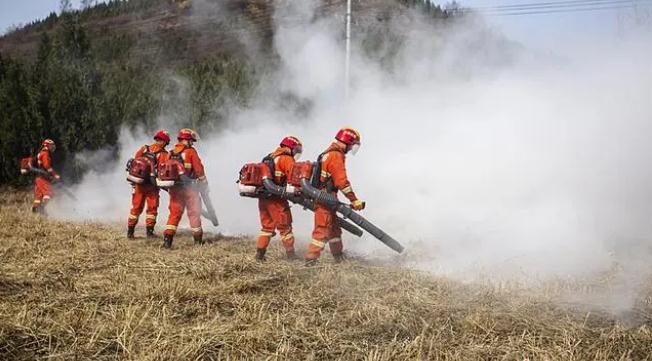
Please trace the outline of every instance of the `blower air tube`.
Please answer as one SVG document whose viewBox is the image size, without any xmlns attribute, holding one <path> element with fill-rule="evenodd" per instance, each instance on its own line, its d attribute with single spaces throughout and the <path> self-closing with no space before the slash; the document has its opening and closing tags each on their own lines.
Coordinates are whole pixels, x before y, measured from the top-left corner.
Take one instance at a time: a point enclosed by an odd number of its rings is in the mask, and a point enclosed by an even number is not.
<svg viewBox="0 0 652 361">
<path fill-rule="evenodd" d="M 49 179 L 52 178 L 51 174 L 44 170 L 39 168 L 34 167 L 30 167 L 29 170 L 29 172 L 31 172 L 35 174 Z"/>
<path fill-rule="evenodd" d="M 326 205 L 342 215 L 345 218 L 351 221 L 375 237 L 393 250 L 399 253 L 403 252 L 404 248 L 400 243 L 349 207 L 339 202 L 336 196 L 320 190 L 313 187 L 306 179 L 302 179 L 302 190 L 307 196 L 315 201 Z"/>
<path fill-rule="evenodd" d="M 310 199 L 295 195 L 286 193 L 286 187 L 281 187 L 276 184 L 270 179 L 267 178 L 263 180 L 263 184 L 266 190 L 272 194 L 289 200 L 295 204 L 299 204 L 305 208 L 309 209 L 314 212 L 315 208 L 314 202 Z M 341 218 L 337 217 L 338 224 L 341 228 L 354 235 L 360 237 L 363 235 L 363 231 L 359 228 L 353 224 Z"/>
</svg>

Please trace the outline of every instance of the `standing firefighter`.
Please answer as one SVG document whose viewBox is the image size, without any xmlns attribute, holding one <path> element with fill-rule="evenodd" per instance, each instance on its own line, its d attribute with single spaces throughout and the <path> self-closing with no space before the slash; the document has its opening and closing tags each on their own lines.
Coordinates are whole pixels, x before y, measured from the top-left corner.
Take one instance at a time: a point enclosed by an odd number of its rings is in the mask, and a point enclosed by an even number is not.
<svg viewBox="0 0 652 361">
<path fill-rule="evenodd" d="M 256 259 L 260 261 L 264 260 L 266 251 L 271 239 L 275 234 L 275 230 L 279 231 L 288 259 L 297 259 L 294 248 L 294 236 L 292 232 L 292 216 L 289 204 L 287 200 L 277 196 L 261 197 L 258 204 L 261 226 L 261 231 L 257 243 Z M 295 161 L 299 159 L 303 150 L 301 141 L 297 138 L 293 136 L 287 136 L 281 142 L 279 147 L 273 152 L 263 159 L 263 163 L 269 166 L 274 182 L 280 186 L 285 187 L 292 167 Z"/>
<path fill-rule="evenodd" d="M 146 217 L 146 234 L 148 238 L 155 237 L 154 232 L 158 211 L 159 203 L 159 188 L 156 186 L 154 176 L 157 165 L 167 158 L 167 152 L 165 148 L 170 142 L 170 137 L 168 132 L 164 130 L 159 130 L 154 136 L 154 143 L 150 145 L 144 145 L 138 150 L 130 164 L 130 171 L 128 178 L 133 182 L 132 207 L 128 218 L 127 237 L 134 238 L 135 229 L 140 215 L 147 204 Z M 143 177 L 138 176 L 139 171 L 144 172 Z"/>
<path fill-rule="evenodd" d="M 169 188 L 170 199 L 169 210 L 170 213 L 164 233 L 164 248 L 170 248 L 179 223 L 185 209 L 186 208 L 194 240 L 196 244 L 203 244 L 203 232 L 201 222 L 202 201 L 199 190 L 200 187 L 207 187 L 207 182 L 203 165 L 196 150 L 192 146 L 198 139 L 197 133 L 191 129 L 180 129 L 178 136 L 178 142 L 169 155 L 169 162 L 178 162 L 183 170 L 180 181 L 175 185 Z"/>
<path fill-rule="evenodd" d="M 53 140 L 49 139 L 45 139 L 42 143 L 42 147 L 37 156 L 36 163 L 36 168 L 43 172 L 36 173 L 35 179 L 35 186 L 34 199 L 32 208 L 32 212 L 37 213 L 44 213 L 47 204 L 51 198 L 51 181 L 60 181 L 60 176 L 56 173 L 52 167 L 51 154 L 56 150 L 56 146 Z"/>
<path fill-rule="evenodd" d="M 348 179 L 345 166 L 346 154 L 350 152 L 355 155 L 361 143 L 360 133 L 351 128 L 342 128 L 336 135 L 335 140 L 318 158 L 317 168 L 320 172 L 318 188 L 331 194 L 336 197 L 339 189 L 349 200 L 354 210 L 363 210 L 366 203 L 357 198 Z M 328 244 L 331 252 L 337 262 L 343 260 L 343 248 L 341 236 L 341 229 L 337 222 L 337 217 L 334 210 L 317 202 L 315 212 L 315 224 L 312 236 L 313 239 L 305 254 L 305 258 L 308 265 L 314 264 L 319 257 L 326 244 Z"/>
</svg>

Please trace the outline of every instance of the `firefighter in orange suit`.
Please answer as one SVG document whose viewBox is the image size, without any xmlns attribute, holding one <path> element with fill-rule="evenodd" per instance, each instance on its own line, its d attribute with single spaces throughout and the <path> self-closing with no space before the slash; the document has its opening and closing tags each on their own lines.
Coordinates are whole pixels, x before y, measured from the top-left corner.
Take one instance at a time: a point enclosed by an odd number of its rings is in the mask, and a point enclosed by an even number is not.
<svg viewBox="0 0 652 361">
<path fill-rule="evenodd" d="M 41 170 L 46 172 L 49 176 L 37 173 L 35 179 L 35 184 L 34 199 L 32 207 L 32 212 L 37 213 L 44 213 L 47 204 L 51 198 L 51 181 L 60 181 L 60 176 L 56 173 L 52 167 L 51 153 L 52 153 L 56 150 L 56 146 L 53 140 L 49 139 L 45 139 L 42 143 L 42 147 L 37 156 L 37 162 L 36 167 Z"/>
<path fill-rule="evenodd" d="M 182 185 L 175 185 L 169 189 L 170 200 L 169 209 L 169 216 L 164 233 L 164 248 L 171 248 L 172 242 L 184 210 L 187 210 L 189 220 L 194 240 L 196 244 L 203 244 L 203 232 L 201 222 L 202 201 L 198 188 L 207 186 L 207 182 L 202 162 L 197 152 L 193 147 L 193 143 L 198 140 L 198 135 L 193 129 L 180 129 L 178 136 L 178 142 L 170 152 L 169 159 L 178 159 L 183 165 L 188 184 Z"/>
<path fill-rule="evenodd" d="M 128 219 L 127 238 L 134 238 L 135 229 L 140 215 L 147 204 L 146 217 L 146 234 L 149 239 L 155 237 L 154 232 L 158 211 L 159 203 L 159 188 L 154 184 L 148 182 L 144 184 L 135 184 L 133 188 L 132 199 L 132 207 Z M 164 130 L 158 130 L 154 136 L 154 144 L 142 146 L 136 153 L 134 158 L 147 157 L 155 166 L 165 159 L 167 155 L 165 148 L 170 142 L 170 137 L 168 132 Z"/>
<path fill-rule="evenodd" d="M 320 177 L 321 189 L 335 196 L 339 190 L 346 196 L 351 203 L 351 207 L 355 210 L 363 210 L 366 203 L 357 198 L 348 179 L 345 166 L 346 154 L 355 154 L 361 143 L 360 133 L 351 128 L 343 128 L 336 135 L 335 140 L 318 159 L 321 165 L 321 172 Z M 315 223 L 312 235 L 313 239 L 304 255 L 307 265 L 314 264 L 319 257 L 327 243 L 337 263 L 343 259 L 343 248 L 341 236 L 342 232 L 336 221 L 337 217 L 333 210 L 324 205 L 317 203 L 315 211 Z"/>
<path fill-rule="evenodd" d="M 275 230 L 279 231 L 288 259 L 296 259 L 294 244 L 294 236 L 292 232 L 292 216 L 288 200 L 275 196 L 260 198 L 258 203 L 261 226 L 261 232 L 257 241 L 257 246 L 256 259 L 260 261 L 264 260 L 266 251 L 271 239 L 275 234 Z M 271 171 L 273 171 L 273 180 L 277 185 L 285 187 L 292 167 L 295 161 L 299 159 L 302 153 L 303 148 L 300 140 L 293 136 L 287 136 L 281 142 L 279 147 L 262 161 L 269 165 Z"/>
</svg>

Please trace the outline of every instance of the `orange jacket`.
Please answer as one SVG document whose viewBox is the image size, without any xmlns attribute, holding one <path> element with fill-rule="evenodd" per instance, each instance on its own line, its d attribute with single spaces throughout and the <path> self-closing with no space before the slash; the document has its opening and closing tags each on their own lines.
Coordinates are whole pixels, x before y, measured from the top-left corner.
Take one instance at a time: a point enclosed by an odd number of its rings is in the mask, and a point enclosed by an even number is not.
<svg viewBox="0 0 652 361">
<path fill-rule="evenodd" d="M 346 157 L 343 149 L 336 143 L 332 143 L 323 154 L 321 165 L 321 169 L 320 182 L 325 183 L 332 179 L 333 185 L 343 193 L 352 202 L 358 199 L 357 198 L 348 179 L 345 164 Z"/>
<path fill-rule="evenodd" d="M 187 174 L 190 178 L 202 180 L 202 181 L 206 179 L 205 174 L 204 167 L 198 154 L 196 150 L 192 147 L 190 147 L 182 143 L 177 143 L 174 147 L 171 153 L 176 154 L 181 154 L 182 159 L 184 168 Z M 171 156 L 173 155 L 169 154 Z"/>
<path fill-rule="evenodd" d="M 165 146 L 155 142 L 149 146 L 149 152 L 156 154 L 156 160 L 157 164 L 159 164 L 167 159 L 167 150 L 165 150 Z M 134 158 L 142 157 L 147 150 L 147 146 L 142 146 L 135 154 Z"/>
<path fill-rule="evenodd" d="M 54 171 L 52 167 L 51 158 L 49 150 L 45 147 L 38 153 L 37 158 L 37 166 L 42 169 L 48 172 L 52 177 L 56 177 L 57 175 L 55 171 Z"/>
<path fill-rule="evenodd" d="M 279 185 L 284 185 L 290 175 L 291 169 L 295 162 L 294 158 L 291 154 L 291 150 L 285 147 L 278 147 L 275 151 L 270 154 L 274 161 L 275 174 L 274 175 L 274 182 Z"/>
</svg>

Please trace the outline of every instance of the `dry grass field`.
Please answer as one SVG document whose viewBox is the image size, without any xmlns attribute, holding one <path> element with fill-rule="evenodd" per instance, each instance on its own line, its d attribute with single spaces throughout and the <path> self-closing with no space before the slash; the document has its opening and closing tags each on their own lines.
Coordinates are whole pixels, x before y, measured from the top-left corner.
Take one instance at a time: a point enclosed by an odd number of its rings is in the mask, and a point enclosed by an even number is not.
<svg viewBox="0 0 652 361">
<path fill-rule="evenodd" d="M 121 226 L 55 222 L 29 213 L 29 197 L 23 192 L 0 194 L 0 360 L 331 360 L 652 360 L 652 311 L 650 291 L 640 299 L 634 317 L 623 318 L 588 306 L 554 302 L 551 291 L 523 292 L 516 288 L 465 285 L 419 272 L 357 259 L 334 265 L 328 256 L 315 268 L 304 268 L 301 262 L 284 261 L 276 244 L 265 264 L 253 261 L 253 240 L 211 237 L 215 243 L 196 248 L 189 237 L 178 237 L 173 251 L 161 250 L 159 241 L 125 240 Z"/>
</svg>

